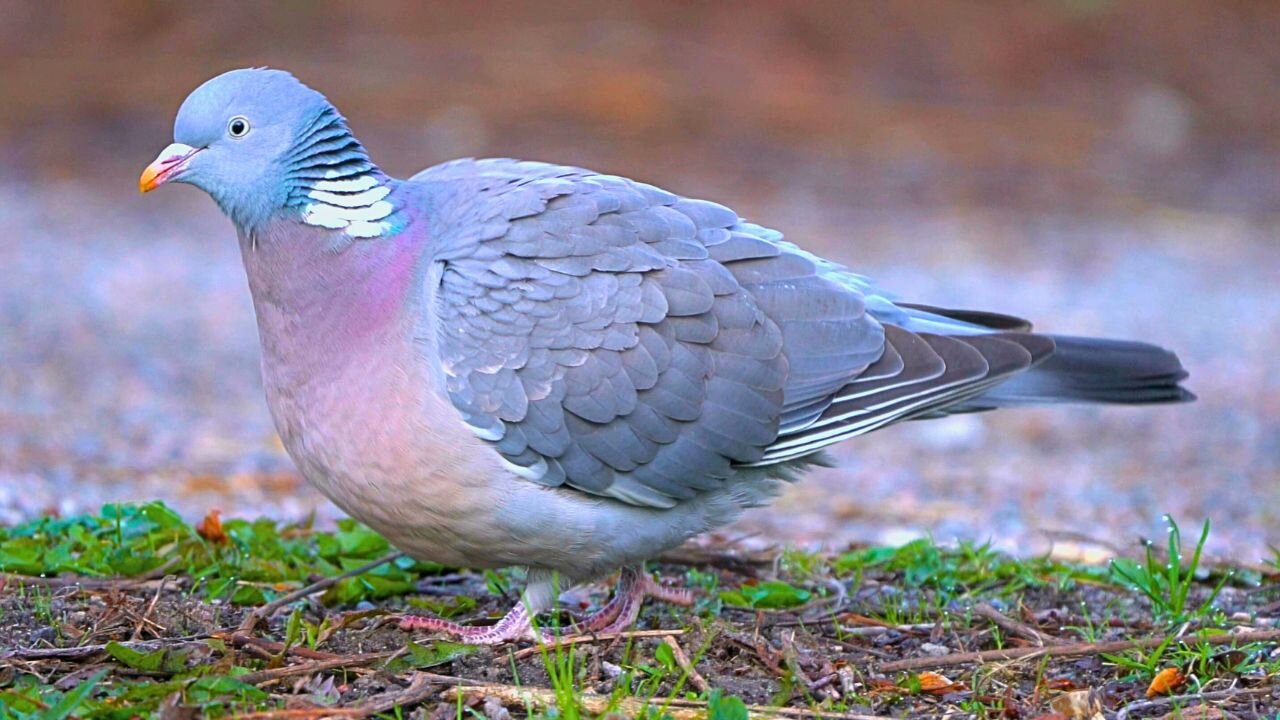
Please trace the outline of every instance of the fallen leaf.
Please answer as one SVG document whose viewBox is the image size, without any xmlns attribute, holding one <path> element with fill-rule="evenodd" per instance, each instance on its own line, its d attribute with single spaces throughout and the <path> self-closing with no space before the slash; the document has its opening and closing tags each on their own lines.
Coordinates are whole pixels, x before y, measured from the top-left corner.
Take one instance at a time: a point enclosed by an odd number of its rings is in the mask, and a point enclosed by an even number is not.
<svg viewBox="0 0 1280 720">
<path fill-rule="evenodd" d="M 926 671 L 919 674 L 918 678 L 920 685 L 920 691 L 935 695 L 941 695 L 953 692 L 963 691 L 964 685 L 957 683 L 938 673 Z"/>
<path fill-rule="evenodd" d="M 216 544 L 225 544 L 229 539 L 223 528 L 220 519 L 221 510 L 214 508 L 209 511 L 203 519 L 199 521 L 195 527 L 197 534 L 207 541 Z"/>
<path fill-rule="evenodd" d="M 1071 720 L 1103 720 L 1101 703 L 1090 689 L 1069 692 L 1055 698 L 1051 701 L 1050 705 L 1053 710 Z"/>
<path fill-rule="evenodd" d="M 1157 673 L 1150 684 L 1145 695 L 1150 698 L 1160 695 L 1168 695 L 1185 683 L 1187 679 L 1179 669 L 1172 667 L 1168 667 Z"/>
<path fill-rule="evenodd" d="M 1228 671 L 1233 671 L 1250 658 L 1244 651 L 1237 649 L 1231 649 L 1217 653 L 1210 658 L 1210 662 L 1221 669 Z"/>
</svg>

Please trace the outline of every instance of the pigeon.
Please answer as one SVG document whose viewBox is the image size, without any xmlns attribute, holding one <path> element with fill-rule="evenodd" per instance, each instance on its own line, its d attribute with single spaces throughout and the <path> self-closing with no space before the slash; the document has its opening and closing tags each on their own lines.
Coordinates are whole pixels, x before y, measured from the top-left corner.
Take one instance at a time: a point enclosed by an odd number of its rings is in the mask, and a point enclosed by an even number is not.
<svg viewBox="0 0 1280 720">
<path fill-rule="evenodd" d="M 186 183 L 206 191 L 235 225 L 259 330 L 266 401 L 284 447 L 303 475 L 334 503 L 416 559 L 469 568 L 524 567 L 528 578 L 520 601 L 495 625 L 463 625 L 428 616 L 406 615 L 401 625 L 485 645 L 537 638 L 537 615 L 553 608 L 560 588 L 621 574 L 611 600 L 564 631 L 614 632 L 634 624 L 645 599 L 688 605 L 691 591 L 662 584 L 644 571 L 644 562 L 771 500 L 808 467 L 829 462 L 825 448 L 899 422 L 1036 404 L 1075 402 L 1140 405 L 1189 401 L 1185 371 L 1174 353 L 1145 343 L 1043 334 L 1012 315 L 899 302 L 869 280 L 716 203 L 679 195 L 646 183 L 575 167 L 510 159 L 462 159 L 435 165 L 403 181 L 383 173 L 327 98 L 282 70 L 255 68 L 229 71 L 198 86 L 179 107 L 172 142 L 140 176 L 143 193 L 166 183 Z"/>
</svg>

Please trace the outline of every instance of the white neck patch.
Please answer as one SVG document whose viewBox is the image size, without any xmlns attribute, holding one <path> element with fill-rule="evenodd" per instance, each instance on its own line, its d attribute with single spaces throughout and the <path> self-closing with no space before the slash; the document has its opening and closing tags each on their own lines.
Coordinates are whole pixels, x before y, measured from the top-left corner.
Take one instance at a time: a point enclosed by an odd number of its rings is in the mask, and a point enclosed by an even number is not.
<svg viewBox="0 0 1280 720">
<path fill-rule="evenodd" d="M 303 207 L 303 222 L 314 226 L 343 231 L 352 238 L 364 239 L 378 237 L 388 232 L 393 225 L 386 220 L 396 209 L 386 198 L 391 192 L 391 188 L 372 174 L 367 174 L 351 178 L 322 180 L 315 183 L 306 196 L 312 200 Z"/>
</svg>

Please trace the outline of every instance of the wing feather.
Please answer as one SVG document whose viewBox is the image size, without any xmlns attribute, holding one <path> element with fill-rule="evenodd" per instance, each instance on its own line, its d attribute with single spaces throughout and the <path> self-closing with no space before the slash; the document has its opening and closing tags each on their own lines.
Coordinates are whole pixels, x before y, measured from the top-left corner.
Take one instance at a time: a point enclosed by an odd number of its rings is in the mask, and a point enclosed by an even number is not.
<svg viewBox="0 0 1280 720">
<path fill-rule="evenodd" d="M 521 478 L 660 509 L 725 486 L 742 467 L 765 467 L 802 459 L 831 444 L 896 422 L 945 413 L 1053 353 L 1053 342 L 1027 333 L 1029 325 L 1014 317 L 891 303 L 864 278 L 788 243 L 778 232 L 747 222 L 719 204 L 679 197 L 650 185 L 570 167 L 508 160 L 462 160 L 415 175 L 432 207 L 434 282 L 428 289 L 434 314 L 422 340 L 438 357 L 446 391 L 461 417 Z"/>
<path fill-rule="evenodd" d="M 706 238 L 723 245 L 735 234 L 750 234 L 732 211 L 714 203 L 683 199 L 647 185 L 571 168 L 502 160 L 451 163 L 416 176 L 434 200 L 439 283 L 431 298 L 438 315 L 433 333 L 449 396 L 465 420 L 523 477 L 637 504 L 666 507 L 727 482 L 735 464 L 759 460 L 776 437 L 788 370 L 782 330 L 756 302 L 728 263 L 713 259 Z M 777 254 L 767 242 L 755 245 L 756 255 Z"/>
</svg>

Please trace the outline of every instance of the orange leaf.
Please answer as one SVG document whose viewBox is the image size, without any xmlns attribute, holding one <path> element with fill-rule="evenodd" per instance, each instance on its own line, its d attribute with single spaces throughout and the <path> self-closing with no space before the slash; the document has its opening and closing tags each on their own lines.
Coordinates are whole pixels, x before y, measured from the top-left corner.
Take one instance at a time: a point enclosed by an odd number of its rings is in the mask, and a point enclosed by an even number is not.
<svg viewBox="0 0 1280 720">
<path fill-rule="evenodd" d="M 221 544 L 226 543 L 229 539 L 224 530 L 220 521 L 220 509 L 214 508 L 209 511 L 206 515 L 195 527 L 196 531 L 199 536 L 212 543 Z"/>
<path fill-rule="evenodd" d="M 918 677 L 921 691 L 929 694 L 940 695 L 960 691 L 964 689 L 963 685 L 959 684 L 940 674 L 926 671 L 919 674 Z"/>
<path fill-rule="evenodd" d="M 1185 683 L 1187 679 L 1178 668 L 1168 667 L 1156 674 L 1146 692 L 1146 696 L 1150 698 L 1159 695 L 1167 695 Z"/>
<path fill-rule="evenodd" d="M 1102 720 L 1103 716 L 1101 704 L 1093 691 L 1085 689 L 1068 692 L 1051 699 L 1050 706 L 1055 712 L 1073 720 Z"/>
</svg>

